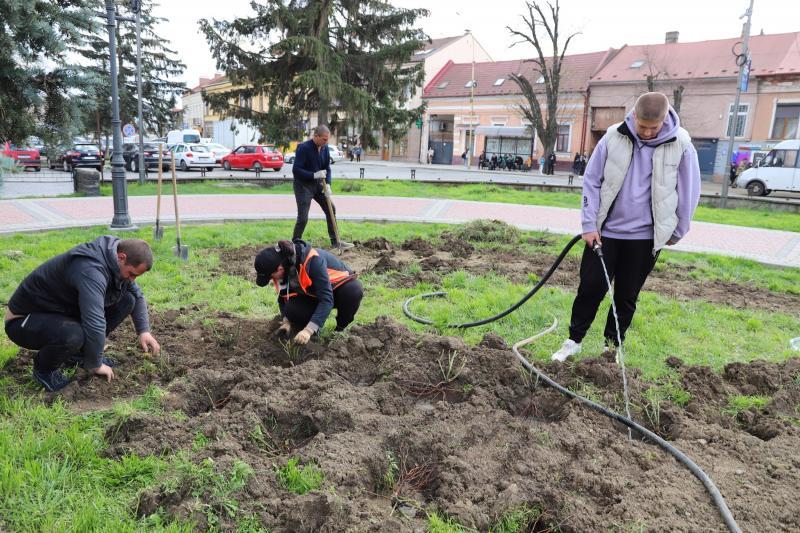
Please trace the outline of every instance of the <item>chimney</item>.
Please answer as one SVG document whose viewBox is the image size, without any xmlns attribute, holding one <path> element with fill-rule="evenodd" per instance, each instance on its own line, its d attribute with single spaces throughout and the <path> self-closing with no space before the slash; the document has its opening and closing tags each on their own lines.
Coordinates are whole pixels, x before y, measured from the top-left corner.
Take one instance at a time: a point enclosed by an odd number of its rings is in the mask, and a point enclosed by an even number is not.
<svg viewBox="0 0 800 533">
<path fill-rule="evenodd" d="M 670 31 L 665 33 L 665 44 L 677 43 L 678 42 L 679 32 L 677 31 Z"/>
</svg>

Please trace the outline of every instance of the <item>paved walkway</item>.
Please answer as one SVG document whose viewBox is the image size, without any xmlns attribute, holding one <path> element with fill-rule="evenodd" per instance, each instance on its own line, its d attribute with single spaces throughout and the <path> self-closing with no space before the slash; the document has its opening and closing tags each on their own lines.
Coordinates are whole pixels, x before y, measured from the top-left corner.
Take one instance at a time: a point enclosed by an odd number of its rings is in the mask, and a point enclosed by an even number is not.
<svg viewBox="0 0 800 533">
<path fill-rule="evenodd" d="M 576 234 L 580 232 L 579 209 L 441 199 L 384 197 L 340 196 L 335 199 L 341 220 L 356 221 L 405 221 L 435 223 L 462 223 L 477 219 L 499 219 L 523 229 L 548 231 L 563 234 Z M 692 252 L 704 252 L 748 258 L 767 264 L 800 267 L 800 233 L 695 222 L 688 236 L 674 249 Z M 112 197 L 93 197 L 89 198 L 52 198 L 13 200 L 0 200 L 0 234 L 75 227 L 108 226 L 113 216 Z M 236 220 L 294 219 L 297 214 L 293 195 L 265 195 L 189 195 L 181 197 L 179 206 L 182 222 L 206 222 Z M 129 210 L 134 225 L 152 225 L 155 220 L 156 198 L 151 196 L 129 197 Z M 174 219 L 171 200 L 168 195 L 162 203 L 162 220 L 169 222 Z M 310 218 L 322 219 L 322 213 L 314 203 Z M 343 237 L 347 238 L 347 226 L 343 225 Z"/>
</svg>

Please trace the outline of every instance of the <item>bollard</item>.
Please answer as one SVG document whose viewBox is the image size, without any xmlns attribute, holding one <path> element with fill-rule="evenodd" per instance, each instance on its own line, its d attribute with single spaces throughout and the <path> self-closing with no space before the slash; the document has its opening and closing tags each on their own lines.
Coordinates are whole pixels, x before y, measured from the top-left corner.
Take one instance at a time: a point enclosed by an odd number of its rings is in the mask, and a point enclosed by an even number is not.
<svg viewBox="0 0 800 533">
<path fill-rule="evenodd" d="M 573 178 L 574 178 L 573 174 L 569 174 L 568 179 L 568 185 L 572 185 L 573 183 Z"/>
<path fill-rule="evenodd" d="M 201 167 L 200 172 L 201 177 L 205 177 L 206 175 L 206 169 L 205 167 Z"/>
<path fill-rule="evenodd" d="M 365 176 L 365 170 L 362 166 L 360 169 L 360 177 L 362 180 Z"/>
<path fill-rule="evenodd" d="M 261 176 L 261 167 L 260 165 L 254 167 L 255 172 L 255 176 L 258 180 Z"/>
<path fill-rule="evenodd" d="M 415 180 L 416 169 L 413 169 L 413 167 L 410 171 L 411 175 L 410 178 L 411 180 Z"/>
</svg>

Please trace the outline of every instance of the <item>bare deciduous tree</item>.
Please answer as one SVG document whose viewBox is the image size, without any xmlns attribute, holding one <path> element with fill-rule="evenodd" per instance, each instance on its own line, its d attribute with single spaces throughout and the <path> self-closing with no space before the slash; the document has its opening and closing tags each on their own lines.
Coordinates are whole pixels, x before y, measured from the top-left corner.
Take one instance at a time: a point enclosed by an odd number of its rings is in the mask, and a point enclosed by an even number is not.
<svg viewBox="0 0 800 533">
<path fill-rule="evenodd" d="M 526 1 L 527 13 L 521 16 L 526 26 L 525 31 L 519 31 L 507 26 L 512 36 L 519 39 L 512 44 L 528 43 L 534 47 L 537 57 L 527 61 L 533 64 L 532 80 L 527 78 L 522 72 L 510 76 L 519 87 L 525 100 L 524 104 L 518 106 L 518 110 L 534 127 L 546 154 L 553 150 L 558 134 L 558 104 L 562 62 L 570 41 L 579 33 L 573 33 L 561 42 L 559 31 L 560 20 L 559 13 L 559 1 L 542 3 L 536 0 Z M 540 100 L 544 97 L 544 107 Z"/>
</svg>

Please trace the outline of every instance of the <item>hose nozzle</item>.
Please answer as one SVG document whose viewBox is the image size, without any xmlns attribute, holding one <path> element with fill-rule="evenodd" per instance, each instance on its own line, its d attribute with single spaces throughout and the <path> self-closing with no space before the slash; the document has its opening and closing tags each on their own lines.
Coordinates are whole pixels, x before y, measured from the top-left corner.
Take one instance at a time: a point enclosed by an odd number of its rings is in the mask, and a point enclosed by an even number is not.
<svg viewBox="0 0 800 533">
<path fill-rule="evenodd" d="M 595 240 L 592 245 L 592 249 L 598 256 L 602 258 L 603 257 L 602 246 L 599 242 Z"/>
</svg>

